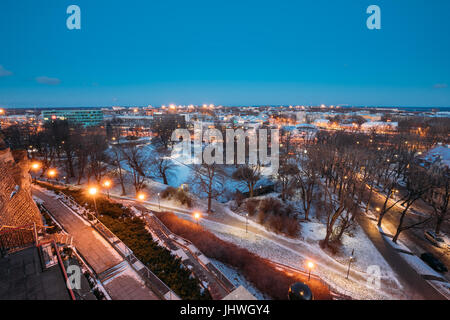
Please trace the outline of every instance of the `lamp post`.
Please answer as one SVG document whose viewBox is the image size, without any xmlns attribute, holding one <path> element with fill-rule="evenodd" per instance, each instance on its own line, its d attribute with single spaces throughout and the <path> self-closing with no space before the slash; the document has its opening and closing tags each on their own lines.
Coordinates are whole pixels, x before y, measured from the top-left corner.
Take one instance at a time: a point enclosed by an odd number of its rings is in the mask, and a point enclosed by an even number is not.
<svg viewBox="0 0 450 320">
<path fill-rule="evenodd" d="M 308 276 L 308 281 L 310 281 L 311 271 L 314 267 L 314 263 L 312 261 L 308 261 L 310 262 L 307 262 L 307 266 L 309 271 Z"/>
<path fill-rule="evenodd" d="M 347 273 L 346 279 L 348 279 L 350 271 L 351 261 L 352 263 L 354 253 L 354 249 L 353 248 L 352 252 L 351 256 L 350 256 L 348 268 Z"/>
<path fill-rule="evenodd" d="M 248 232 L 248 212 L 246 215 L 246 235 Z"/>
<path fill-rule="evenodd" d="M 196 221 L 197 225 L 199 225 L 199 219 L 201 218 L 201 214 L 199 212 L 195 212 L 194 214 L 194 218 Z"/>
<path fill-rule="evenodd" d="M 161 211 L 160 202 L 160 193 L 157 193 L 158 197 L 158 203 L 159 211 Z"/>
<path fill-rule="evenodd" d="M 55 178 L 57 175 L 57 170 L 55 169 L 49 169 L 47 173 L 48 177 L 51 178 Z"/>
<path fill-rule="evenodd" d="M 146 199 L 146 195 L 144 193 L 140 192 L 137 195 L 137 197 L 138 201 L 142 202 Z M 142 203 L 141 210 L 141 214 L 144 215 L 144 207 Z"/>
<path fill-rule="evenodd" d="M 108 191 L 107 192 L 108 199 L 110 199 L 110 191 L 109 191 L 112 185 L 112 184 L 111 180 L 105 180 L 103 184 L 104 188 Z"/>
<path fill-rule="evenodd" d="M 93 197 L 95 210 L 96 216 L 98 220 L 98 211 L 96 203 L 96 195 L 98 191 L 99 190 L 95 187 L 90 187 L 88 191 L 89 191 L 89 194 Z"/>
<path fill-rule="evenodd" d="M 40 168 L 41 166 L 39 162 L 34 162 L 31 164 L 31 168 L 33 172 L 34 170 L 34 182 L 38 181 L 37 180 L 36 178 L 37 172 Z"/>
</svg>

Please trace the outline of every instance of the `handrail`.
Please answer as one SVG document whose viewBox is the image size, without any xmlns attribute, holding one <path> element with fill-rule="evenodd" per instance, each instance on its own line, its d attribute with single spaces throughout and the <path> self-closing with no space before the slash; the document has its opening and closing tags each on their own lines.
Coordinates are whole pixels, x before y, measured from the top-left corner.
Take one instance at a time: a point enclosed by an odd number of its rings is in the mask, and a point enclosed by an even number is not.
<svg viewBox="0 0 450 320">
<path fill-rule="evenodd" d="M 179 298 L 172 290 L 143 263 L 136 257 L 131 249 L 127 246 L 106 226 L 97 218 L 95 214 L 81 206 L 71 196 L 64 193 L 63 197 L 59 197 L 61 201 L 67 205 L 73 205 L 80 210 L 73 210 L 74 212 L 82 217 L 90 223 L 114 248 L 130 265 L 133 270 L 145 277 L 144 280 L 151 289 L 155 290 L 154 285 L 152 285 L 152 281 L 157 283 L 160 286 L 166 289 L 166 292 L 161 292 L 161 290 L 157 289 L 162 299 L 166 299 L 165 295 L 169 293 L 170 297 Z M 142 264 L 143 268 L 138 270 L 134 267 L 132 261 L 138 261 Z"/>
<path fill-rule="evenodd" d="M 68 281 L 68 277 L 62 259 L 60 255 L 59 250 L 54 240 L 51 240 L 36 244 L 36 247 L 40 247 L 46 244 L 49 244 L 54 247 L 57 255 L 58 263 L 60 266 L 62 272 L 65 279 L 65 283 L 70 296 L 72 300 L 76 300 L 74 293 L 70 287 L 70 286 L 67 285 Z"/>
</svg>

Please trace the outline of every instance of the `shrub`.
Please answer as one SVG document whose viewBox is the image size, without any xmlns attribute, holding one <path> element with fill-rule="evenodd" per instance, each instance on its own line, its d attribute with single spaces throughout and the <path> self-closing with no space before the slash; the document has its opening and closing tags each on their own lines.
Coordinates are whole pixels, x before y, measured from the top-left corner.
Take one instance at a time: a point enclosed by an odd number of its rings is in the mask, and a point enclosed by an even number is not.
<svg viewBox="0 0 450 320">
<path fill-rule="evenodd" d="M 250 199 L 246 201 L 246 209 L 250 217 L 255 215 L 258 204 L 258 201 L 254 199 Z"/>
<path fill-rule="evenodd" d="M 269 229 L 274 231 L 278 233 L 283 233 L 289 236 L 293 237 L 297 235 L 299 231 L 299 224 L 295 215 L 295 208 L 290 204 L 286 205 L 277 198 L 270 197 L 261 201 L 259 206 L 258 221 L 261 224 L 266 225 Z"/>
<path fill-rule="evenodd" d="M 137 258 L 143 262 L 150 270 L 173 290 L 183 299 L 194 300 L 200 300 L 211 299 L 208 289 L 202 293 L 197 279 L 191 277 L 191 272 L 183 267 L 180 259 L 172 255 L 170 251 L 163 247 L 153 240 L 151 235 L 145 228 L 145 223 L 141 220 L 137 218 L 133 218 L 130 210 L 119 203 L 113 202 L 102 196 L 97 197 L 97 206 L 100 216 L 100 220 L 120 239 L 133 251 Z M 94 211 L 94 204 L 92 198 L 86 195 L 80 190 L 62 189 L 44 184 L 40 184 L 44 187 L 55 191 L 61 191 L 67 195 L 72 196 L 78 204 L 87 203 L 88 208 Z"/>
<path fill-rule="evenodd" d="M 191 208 L 193 204 L 193 201 L 191 197 L 188 192 L 183 189 L 179 188 L 176 188 L 169 186 L 161 193 L 161 197 L 164 199 L 174 199 L 178 201 L 182 204 L 187 206 L 187 207 Z"/>
<path fill-rule="evenodd" d="M 287 299 L 288 288 L 292 283 L 300 281 L 306 282 L 309 276 L 300 274 L 290 275 L 276 269 L 264 259 L 257 255 L 252 253 L 245 249 L 231 243 L 219 239 L 215 235 L 192 222 L 184 220 L 169 212 L 155 213 L 163 223 L 174 233 L 191 241 L 202 253 L 211 258 L 218 260 L 239 270 L 239 272 L 259 290 L 266 295 L 274 299 Z M 311 279 L 308 284 L 313 292 L 315 299 L 331 299 L 328 287 L 316 279 Z"/>
<path fill-rule="evenodd" d="M 244 195 L 238 190 L 235 190 L 237 191 L 233 193 L 233 199 L 235 200 L 237 207 L 239 207 L 241 206 L 245 199 Z"/>
<path fill-rule="evenodd" d="M 267 214 L 280 214 L 283 208 L 283 203 L 279 200 L 275 198 L 271 197 L 262 200 L 260 204 L 259 210 L 264 212 Z"/>
</svg>

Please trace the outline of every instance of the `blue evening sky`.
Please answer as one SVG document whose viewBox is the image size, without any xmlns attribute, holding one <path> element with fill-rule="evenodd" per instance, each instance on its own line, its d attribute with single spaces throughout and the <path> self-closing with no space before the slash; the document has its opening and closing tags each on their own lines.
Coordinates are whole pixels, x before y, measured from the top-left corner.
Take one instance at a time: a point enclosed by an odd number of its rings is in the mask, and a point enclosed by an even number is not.
<svg viewBox="0 0 450 320">
<path fill-rule="evenodd" d="M 45 106 L 60 107 L 124 105 L 197 104 L 210 103 L 228 105 L 286 104 L 319 104 L 407 106 L 450 106 L 450 0 L 291 0 L 157 0 L 138 1 L 62 0 L 0 0 L 0 107 L 24 107 Z M 371 3 L 381 7 L 382 30 L 368 30 L 366 26 L 366 9 Z M 66 25 L 66 8 L 73 3 L 81 7 L 81 30 L 67 30 Z"/>
</svg>

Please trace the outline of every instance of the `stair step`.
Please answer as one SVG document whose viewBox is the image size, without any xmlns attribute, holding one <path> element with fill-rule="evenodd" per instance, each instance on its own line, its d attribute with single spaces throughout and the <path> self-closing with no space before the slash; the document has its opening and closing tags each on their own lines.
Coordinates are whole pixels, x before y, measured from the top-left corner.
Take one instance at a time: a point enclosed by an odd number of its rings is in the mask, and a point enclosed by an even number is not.
<svg viewBox="0 0 450 320">
<path fill-rule="evenodd" d="M 112 278 L 125 270 L 128 266 L 127 262 L 126 261 L 122 261 L 122 262 L 110 268 L 103 272 L 99 275 L 99 279 L 103 282 L 108 280 Z"/>
</svg>

